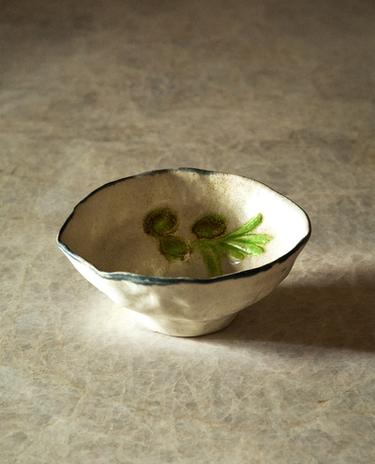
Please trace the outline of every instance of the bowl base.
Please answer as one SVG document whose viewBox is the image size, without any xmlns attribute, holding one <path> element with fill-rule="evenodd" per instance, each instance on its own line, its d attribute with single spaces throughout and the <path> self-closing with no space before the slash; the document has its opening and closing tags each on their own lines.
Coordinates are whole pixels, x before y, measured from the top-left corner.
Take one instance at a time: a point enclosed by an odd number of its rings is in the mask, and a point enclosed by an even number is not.
<svg viewBox="0 0 375 464">
<path fill-rule="evenodd" d="M 231 314 L 221 318 L 202 321 L 197 320 L 177 319 L 161 317 L 152 317 L 127 309 L 135 321 L 146 328 L 150 330 L 171 336 L 180 337 L 195 337 L 215 332 L 225 328 L 234 320 L 238 313 Z"/>
</svg>

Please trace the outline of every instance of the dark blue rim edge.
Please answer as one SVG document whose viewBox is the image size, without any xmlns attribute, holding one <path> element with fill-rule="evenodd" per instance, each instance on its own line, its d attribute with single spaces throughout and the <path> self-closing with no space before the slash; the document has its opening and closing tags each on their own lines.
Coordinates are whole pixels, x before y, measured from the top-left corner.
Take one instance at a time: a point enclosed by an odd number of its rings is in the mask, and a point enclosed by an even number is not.
<svg viewBox="0 0 375 464">
<path fill-rule="evenodd" d="M 59 231 L 56 239 L 58 247 L 67 255 L 73 259 L 91 268 L 97 274 L 101 277 L 112 280 L 119 280 L 130 281 L 137 284 L 150 285 L 168 285 L 185 283 L 206 284 L 222 281 L 246 277 L 263 272 L 271 268 L 276 264 L 284 262 L 297 251 L 301 251 L 310 238 L 312 229 L 310 218 L 304 209 L 295 202 L 284 195 L 271 188 L 264 183 L 244 176 L 217 171 L 205 170 L 197 168 L 185 167 L 177 168 L 153 170 L 115 180 L 105 184 L 92 191 L 78 203 L 63 224 Z M 228 175 L 254 181 L 277 193 L 287 199 L 301 210 L 305 214 L 308 224 L 308 233 L 298 242 L 296 246 L 287 253 L 275 260 L 262 266 L 255 268 L 211 278 L 167 277 L 161 277 L 141 275 L 123 271 L 121 272 L 109 272 L 101 271 L 84 259 L 70 250 L 68 246 L 63 243 L 61 236 L 68 224 L 72 219 L 78 206 L 85 202 L 89 198 L 99 191 L 120 182 L 126 181 L 135 178 L 170 173 L 175 172 L 193 172 L 202 175 L 214 175 L 219 174 L 224 175 Z"/>
</svg>

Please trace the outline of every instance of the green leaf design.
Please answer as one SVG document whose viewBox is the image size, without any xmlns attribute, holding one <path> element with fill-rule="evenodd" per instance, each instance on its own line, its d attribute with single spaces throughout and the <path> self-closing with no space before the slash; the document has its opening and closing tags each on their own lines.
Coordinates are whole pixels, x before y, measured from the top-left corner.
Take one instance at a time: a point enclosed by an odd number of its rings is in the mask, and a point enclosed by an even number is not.
<svg viewBox="0 0 375 464">
<path fill-rule="evenodd" d="M 262 223 L 263 219 L 263 217 L 261 213 L 259 213 L 244 224 L 224 237 L 229 239 L 248 234 Z"/>
<path fill-rule="evenodd" d="M 198 238 L 190 242 L 172 234 L 177 230 L 178 223 L 176 214 L 168 208 L 159 208 L 148 213 L 144 219 L 143 224 L 144 232 L 158 239 L 159 249 L 163 256 L 170 261 L 187 259 L 194 250 L 198 251 L 201 255 L 210 276 L 222 275 L 222 258 L 226 256 L 240 261 L 249 256 L 257 256 L 265 252 L 264 246 L 273 238 L 269 235 L 264 233 L 257 234 L 253 231 L 263 222 L 263 215 L 259 213 L 241 226 L 229 233 L 225 234 L 227 227 L 225 217 L 215 213 L 205 215 L 195 222 L 192 227 L 192 231 Z"/>
<path fill-rule="evenodd" d="M 167 235 L 169 236 L 160 237 L 159 242 L 159 247 L 160 251 L 167 259 L 171 261 L 176 260 L 184 260 L 190 253 L 190 246 L 186 241 L 179 237 L 171 235 Z"/>
<path fill-rule="evenodd" d="M 247 255 L 259 255 L 263 253 L 264 249 L 261 247 L 250 242 L 248 242 L 244 240 L 235 240 L 231 241 L 227 241 L 225 242 L 226 244 L 239 250 L 243 253 Z"/>
<path fill-rule="evenodd" d="M 235 259 L 242 260 L 246 258 L 247 254 L 245 253 L 241 250 L 234 246 L 233 246 L 227 242 L 221 242 L 220 245 L 224 253 Z"/>
<path fill-rule="evenodd" d="M 238 260 L 243 260 L 248 256 L 257 256 L 265 252 L 264 247 L 272 238 L 269 234 L 259 234 L 251 233 L 262 223 L 263 215 L 259 213 L 244 224 L 230 233 L 210 239 L 199 239 L 192 243 L 200 243 L 199 249 L 202 255 L 202 257 L 211 276 L 213 276 L 221 274 L 221 257 L 226 256 Z"/>
<path fill-rule="evenodd" d="M 272 240 L 272 238 L 270 235 L 266 234 L 248 234 L 250 235 L 246 235 L 246 240 L 252 243 L 259 245 L 264 245 L 268 243 L 268 242 Z"/>
<path fill-rule="evenodd" d="M 203 242 L 199 246 L 199 250 L 210 276 L 214 276 L 222 274 L 221 257 L 221 253 L 219 248 L 218 248 L 208 241 Z"/>
</svg>

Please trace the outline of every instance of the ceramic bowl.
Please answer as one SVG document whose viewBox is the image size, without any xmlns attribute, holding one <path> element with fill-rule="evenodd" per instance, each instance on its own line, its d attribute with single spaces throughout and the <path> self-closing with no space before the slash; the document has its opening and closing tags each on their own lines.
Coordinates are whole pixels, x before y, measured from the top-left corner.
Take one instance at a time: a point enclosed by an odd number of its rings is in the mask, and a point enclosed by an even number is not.
<svg viewBox="0 0 375 464">
<path fill-rule="evenodd" d="M 181 168 L 152 171 L 114 181 L 100 187 L 78 203 L 60 230 L 57 241 L 59 247 L 77 270 L 91 283 L 129 311 L 141 323 L 152 330 L 175 336 L 197 336 L 222 329 L 232 321 L 238 312 L 248 307 L 267 295 L 288 275 L 297 257 L 309 239 L 311 231 L 309 217 L 298 205 L 260 182 L 236 175 L 190 168 Z"/>
</svg>

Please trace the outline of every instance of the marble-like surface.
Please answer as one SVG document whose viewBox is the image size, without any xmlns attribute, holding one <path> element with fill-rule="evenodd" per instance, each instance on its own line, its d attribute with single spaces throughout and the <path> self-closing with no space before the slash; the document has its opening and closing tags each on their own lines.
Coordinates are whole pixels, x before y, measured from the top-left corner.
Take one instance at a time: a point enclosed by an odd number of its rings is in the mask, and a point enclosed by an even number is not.
<svg viewBox="0 0 375 464">
<path fill-rule="evenodd" d="M 2 1 L 0 20 L 0 189 L 1 193 L 0 462 L 23 464 L 197 464 L 367 464 L 375 461 L 375 414 L 374 211 L 375 153 L 374 132 L 375 6 L 373 1 L 172 1 L 25 1 Z M 301 203 L 311 215 L 314 235 L 289 278 L 269 297 L 242 313 L 227 330 L 197 339 L 177 339 L 141 330 L 117 307 L 79 276 L 55 247 L 55 233 L 77 200 L 102 183 L 144 170 L 184 165 L 246 174 L 267 183 Z"/>
</svg>

